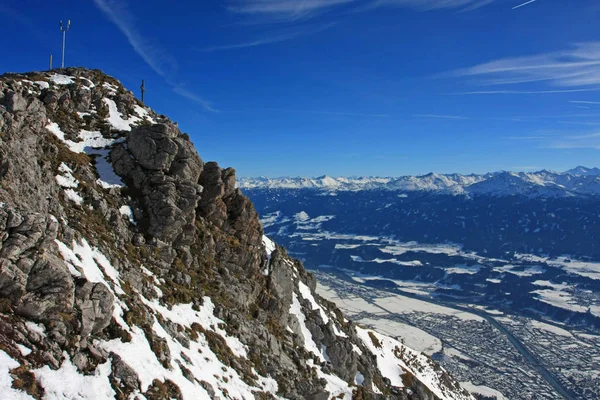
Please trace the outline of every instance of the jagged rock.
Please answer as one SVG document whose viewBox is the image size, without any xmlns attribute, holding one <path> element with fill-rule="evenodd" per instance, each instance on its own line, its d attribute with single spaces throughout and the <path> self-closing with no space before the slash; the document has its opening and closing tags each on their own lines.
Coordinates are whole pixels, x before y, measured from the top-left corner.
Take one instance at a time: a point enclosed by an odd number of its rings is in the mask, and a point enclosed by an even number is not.
<svg viewBox="0 0 600 400">
<path fill-rule="evenodd" d="M 140 200 L 145 209 L 144 220 L 150 234 L 165 242 L 180 245 L 189 245 L 193 241 L 195 212 L 200 196 L 201 189 L 197 184 L 204 163 L 193 149 L 193 145 L 182 138 L 179 129 L 171 124 L 157 124 L 157 125 L 134 127 L 127 141 L 127 146 L 117 146 L 110 155 L 116 172 L 132 184 L 141 194 Z"/>
<path fill-rule="evenodd" d="M 110 352 L 110 357 L 112 360 L 112 375 L 114 379 L 118 384 L 123 386 L 131 392 L 139 389 L 140 383 L 137 373 L 126 363 L 122 359 L 118 354 Z"/>
<path fill-rule="evenodd" d="M 5 103 L 6 107 L 9 112 L 17 112 L 26 110 L 27 106 L 27 102 L 23 96 L 19 93 L 10 91 L 5 97 Z"/>
<path fill-rule="evenodd" d="M 111 320 L 114 307 L 114 297 L 106 286 L 101 283 L 92 283 L 88 281 L 83 281 L 81 285 L 76 288 L 75 297 L 75 304 L 80 309 L 82 325 L 80 333 L 81 337 L 85 337 L 92 333 L 98 333 L 108 326 Z"/>
<path fill-rule="evenodd" d="M 28 276 L 25 295 L 21 299 L 15 310 L 17 314 L 35 319 L 43 319 L 56 312 L 63 312 L 67 313 L 71 311 L 74 303 L 74 287 L 73 280 L 70 273 L 63 260 L 52 254 L 45 254 L 36 261 Z"/>
<path fill-rule="evenodd" d="M 146 241 L 143 235 L 139 233 L 137 233 L 133 235 L 132 239 L 132 243 L 133 245 L 138 247 L 144 245 Z"/>
<path fill-rule="evenodd" d="M 59 97 L 58 93 L 52 90 L 49 90 L 43 98 L 44 105 L 45 104 L 51 106 L 58 102 Z"/>
</svg>

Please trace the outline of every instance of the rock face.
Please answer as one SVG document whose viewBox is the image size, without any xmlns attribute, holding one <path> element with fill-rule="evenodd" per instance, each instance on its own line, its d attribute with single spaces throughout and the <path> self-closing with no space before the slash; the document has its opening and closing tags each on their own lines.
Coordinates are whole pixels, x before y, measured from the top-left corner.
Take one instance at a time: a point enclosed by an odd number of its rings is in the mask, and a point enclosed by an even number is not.
<svg viewBox="0 0 600 400">
<path fill-rule="evenodd" d="M 253 204 L 236 187 L 235 169 L 221 169 L 216 162 L 204 163 L 189 140 L 173 122 L 143 106 L 114 79 L 97 71 L 71 69 L 0 77 L 0 358 L 15 366 L 3 380 L 13 387 L 0 387 L 0 397 L 69 398 L 223 399 L 227 398 L 350 399 L 471 399 L 470 395 L 432 361 L 389 338 L 382 342 L 344 318 L 338 310 L 314 294 L 316 279 L 282 249 L 265 237 Z M 69 385 L 56 384 L 68 373 Z"/>
</svg>

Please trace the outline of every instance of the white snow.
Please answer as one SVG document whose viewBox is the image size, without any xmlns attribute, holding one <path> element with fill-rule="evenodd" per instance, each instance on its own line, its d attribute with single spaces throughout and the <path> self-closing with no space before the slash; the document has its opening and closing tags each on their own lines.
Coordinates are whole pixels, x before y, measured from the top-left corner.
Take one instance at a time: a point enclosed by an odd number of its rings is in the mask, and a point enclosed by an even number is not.
<svg viewBox="0 0 600 400">
<path fill-rule="evenodd" d="M 140 117 L 132 116 L 126 120 L 122 118 L 122 113 L 118 111 L 117 105 L 114 100 L 106 98 L 102 99 L 109 108 L 109 116 L 107 120 L 112 127 L 116 130 L 121 131 L 131 131 L 131 126 L 136 123 L 140 121 Z"/>
<path fill-rule="evenodd" d="M 465 354 L 454 348 L 446 346 L 443 351 L 444 354 L 448 356 L 458 358 L 463 360 L 472 361 L 473 359 Z"/>
<path fill-rule="evenodd" d="M 66 188 L 65 193 L 68 199 L 72 201 L 76 204 L 78 205 L 82 205 L 84 203 L 84 199 L 76 192 L 72 189 L 67 189 Z"/>
<path fill-rule="evenodd" d="M 357 326 L 356 331 L 358 336 L 366 346 L 377 358 L 377 364 L 380 371 L 383 376 L 389 379 L 392 385 L 398 387 L 404 387 L 402 377 L 405 373 L 402 362 L 394 355 L 394 350 L 396 347 L 403 346 L 398 342 L 394 341 L 371 330 L 363 329 Z M 371 333 L 380 343 L 380 347 L 376 346 L 368 333 Z"/>
<path fill-rule="evenodd" d="M 34 83 L 39 86 L 41 90 L 48 89 L 49 87 L 49 83 L 45 81 L 35 81 Z"/>
<path fill-rule="evenodd" d="M 470 266 L 463 264 L 458 264 L 453 267 L 443 269 L 449 274 L 467 274 L 472 275 L 476 274 L 481 270 L 481 266 L 477 265 Z"/>
<path fill-rule="evenodd" d="M 200 324 L 204 329 L 213 331 L 223 337 L 235 356 L 247 358 L 247 347 L 243 344 L 235 337 L 229 336 L 220 326 L 225 323 L 214 315 L 214 311 L 215 307 L 210 297 L 203 297 L 203 304 L 198 311 L 194 310 L 191 304 L 178 304 L 169 309 L 161 305 L 158 300 L 148 300 L 141 296 L 142 301 L 149 307 L 160 314 L 166 319 L 170 321 L 181 325 L 185 327 L 190 327 L 195 323 Z"/>
<path fill-rule="evenodd" d="M 304 222 L 309 220 L 310 218 L 308 214 L 306 212 L 302 211 L 300 212 L 295 214 L 294 217 L 296 221 L 300 222 Z"/>
<path fill-rule="evenodd" d="M 78 136 L 78 138 L 82 140 L 70 149 L 75 152 L 84 153 L 84 152 L 89 154 L 89 150 L 87 148 L 95 149 L 99 148 L 103 148 L 111 145 L 115 143 L 115 139 L 108 139 L 103 137 L 101 132 L 97 131 L 93 131 L 81 130 Z"/>
<path fill-rule="evenodd" d="M 313 310 L 318 310 L 321 317 L 325 325 L 329 323 L 329 318 L 326 314 L 322 307 L 317 303 L 312 294 L 309 287 L 305 285 L 302 281 L 298 281 L 298 286 L 300 294 L 304 299 L 309 301 Z"/>
<path fill-rule="evenodd" d="M 116 394 L 112 388 L 108 377 L 111 373 L 111 360 L 99 365 L 93 375 L 83 375 L 79 373 L 77 369 L 71 362 L 67 352 L 63 353 L 64 360 L 61 366 L 58 370 L 53 370 L 46 366 L 32 371 L 36 376 L 41 385 L 44 387 L 45 393 L 44 399 L 52 399 L 61 400 L 74 399 L 89 400 L 114 398 Z"/>
<path fill-rule="evenodd" d="M 91 131 L 81 130 L 78 136 L 79 141 L 77 142 L 65 139 L 65 133 L 60 129 L 59 125 L 50 121 L 46 128 L 69 147 L 70 150 L 77 153 L 85 153 L 91 156 L 95 156 L 95 164 L 99 177 L 97 183 L 106 189 L 114 187 L 122 187 L 124 184 L 119 176 L 115 173 L 113 168 L 108 160 L 109 152 L 106 148 L 124 140 L 122 139 L 116 139 L 104 138 L 101 132 L 97 131 Z"/>
<path fill-rule="evenodd" d="M 73 79 L 75 79 L 74 77 L 61 74 L 55 74 L 51 76 L 50 75 L 49 79 L 51 82 L 57 85 L 65 85 L 74 84 Z"/>
<path fill-rule="evenodd" d="M 470 382 L 461 382 L 460 385 L 471 393 L 475 394 L 479 394 L 488 397 L 494 397 L 498 400 L 506 400 L 505 396 L 500 392 L 494 389 L 485 386 L 479 385 L 475 385 Z"/>
<path fill-rule="evenodd" d="M 10 374 L 10 370 L 19 367 L 20 365 L 17 361 L 11 358 L 7 353 L 0 349 L 0 398 L 3 400 L 33 400 L 33 397 L 22 391 L 12 388 L 12 382 L 13 380 Z"/>
<path fill-rule="evenodd" d="M 445 254 L 449 256 L 455 256 L 459 255 L 462 249 L 462 245 L 448 244 L 420 244 L 415 241 L 411 242 L 402 243 L 398 242 L 390 246 L 386 246 L 380 249 L 382 252 L 391 254 L 397 256 L 410 252 L 424 252 L 432 254 Z"/>
<path fill-rule="evenodd" d="M 138 105 L 134 105 L 134 112 L 136 113 L 139 118 L 144 119 L 148 121 L 153 124 L 157 123 L 154 119 L 149 116 L 149 111 L 145 108 L 141 107 Z"/>
<path fill-rule="evenodd" d="M 353 343 L 351 343 L 352 347 L 354 352 L 358 354 L 360 357 L 363 353 L 362 350 L 356 345 Z"/>
<path fill-rule="evenodd" d="M 307 365 L 316 369 L 318 377 L 327 380 L 326 389 L 329 393 L 329 399 L 331 400 L 335 399 L 352 400 L 352 388 L 350 388 L 347 382 L 336 376 L 331 374 L 327 374 L 323 372 L 320 366 L 316 366 L 312 360 L 308 360 Z"/>
<path fill-rule="evenodd" d="M 267 264 L 266 268 L 263 272 L 263 276 L 264 275 L 268 276 L 270 272 L 270 268 L 271 256 L 276 247 L 275 243 L 265 235 L 263 235 L 262 240 L 263 245 L 267 254 L 268 261 Z"/>
<path fill-rule="evenodd" d="M 21 354 L 25 357 L 31 354 L 32 350 L 29 348 L 21 344 L 17 344 L 17 346 Z"/>
<path fill-rule="evenodd" d="M 106 149 L 97 149 L 95 150 L 89 150 L 88 154 L 94 154 L 98 156 L 95 159 L 95 164 L 99 177 L 96 182 L 101 186 L 106 189 L 117 187 L 123 187 L 125 186 L 123 182 L 120 177 L 116 174 L 112 166 L 108 160 L 110 151 Z"/>
<path fill-rule="evenodd" d="M 107 287 L 112 288 L 117 294 L 125 294 L 121 288 L 119 280 L 119 275 L 115 268 L 110 263 L 108 259 L 96 248 L 91 248 L 87 241 L 83 238 L 80 244 L 73 240 L 72 249 L 62 242 L 57 239 L 55 241 L 63 258 L 72 271 L 74 270 L 82 274 L 91 282 L 99 282 L 104 283 Z M 111 280 L 111 284 L 105 279 L 105 275 Z"/>
<path fill-rule="evenodd" d="M 443 370 L 427 357 L 405 346 L 398 341 L 378 333 L 374 331 L 356 327 L 357 334 L 362 341 L 377 358 L 377 364 L 383 376 L 389 379 L 392 385 L 399 387 L 404 387 L 402 377 L 407 371 L 411 373 L 439 398 L 443 400 L 460 400 L 467 399 L 472 400 L 472 396 L 466 396 L 452 388 L 442 385 L 440 377 L 443 372 Z M 372 340 L 373 336 L 377 341 Z"/>
<path fill-rule="evenodd" d="M 566 330 L 551 324 L 544 323 L 536 320 L 530 320 L 530 325 L 534 328 L 545 331 L 553 333 L 560 336 L 569 337 L 574 337 L 571 333 Z"/>
<path fill-rule="evenodd" d="M 292 304 L 290 308 L 290 314 L 294 315 L 296 318 L 300 332 L 299 332 L 303 339 L 306 350 L 312 353 L 320 358 L 320 360 L 324 362 L 325 360 L 320 350 L 314 341 L 310 332 L 306 326 L 305 322 L 306 318 L 302 311 L 302 308 L 297 296 L 296 293 L 293 293 L 293 300 Z"/>
<path fill-rule="evenodd" d="M 112 94 L 117 94 L 117 88 L 116 86 L 111 84 L 107 82 L 105 82 L 102 86 L 108 90 Z"/>
<path fill-rule="evenodd" d="M 133 213 L 130 206 L 126 205 L 120 207 L 119 211 L 121 215 L 127 216 L 131 224 L 135 225 L 136 223 L 134 219 Z"/>
<path fill-rule="evenodd" d="M 47 334 L 45 332 L 45 328 L 43 325 L 39 325 L 31 321 L 26 321 L 25 323 L 27 327 L 28 331 L 33 332 L 43 337 Z"/>
<path fill-rule="evenodd" d="M 409 347 L 415 350 L 431 355 L 442 350 L 442 343 L 439 339 L 420 329 L 412 326 L 392 319 L 382 318 L 362 318 L 356 322 L 371 327 L 381 333 L 400 340 Z"/>
<path fill-rule="evenodd" d="M 80 185 L 77 179 L 73 177 L 72 172 L 73 172 L 65 163 L 61 163 L 59 167 L 60 174 L 55 177 L 56 181 L 61 187 L 68 188 L 76 188 Z"/>
<path fill-rule="evenodd" d="M 532 276 L 538 274 L 542 274 L 547 271 L 539 265 L 534 265 L 525 267 L 522 271 L 520 270 L 515 270 L 516 266 L 508 264 L 500 267 L 493 268 L 493 271 L 503 273 L 508 273 L 519 276 L 523 277 L 527 277 Z"/>
</svg>

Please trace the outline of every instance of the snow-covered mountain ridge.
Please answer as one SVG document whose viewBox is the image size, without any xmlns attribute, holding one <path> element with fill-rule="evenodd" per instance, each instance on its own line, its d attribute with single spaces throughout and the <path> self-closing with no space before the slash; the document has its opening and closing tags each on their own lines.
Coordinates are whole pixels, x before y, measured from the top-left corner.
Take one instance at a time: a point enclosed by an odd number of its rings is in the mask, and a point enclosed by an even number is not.
<svg viewBox="0 0 600 400">
<path fill-rule="evenodd" d="M 503 171 L 481 175 L 441 174 L 430 173 L 422 176 L 335 178 L 327 176 L 312 178 L 299 177 L 295 178 L 240 178 L 239 187 L 243 189 L 309 189 L 333 192 L 342 191 L 383 190 L 403 192 L 434 192 L 457 195 L 485 195 L 504 196 L 521 195 L 531 197 L 546 197 L 596 196 L 600 195 L 600 169 L 594 168 L 578 167 L 563 173 L 548 171 L 541 171 L 529 173 Z"/>
<path fill-rule="evenodd" d="M 116 80 L 99 71 L 74 68 L 65 70 L 0 76 L 0 399 L 334 399 L 409 399 L 472 400 L 472 396 L 432 360 L 395 340 L 349 322 L 334 305 L 315 295 L 316 279 L 265 234 L 253 205 L 236 187 L 235 170 L 202 160 L 187 137 L 173 122 L 142 104 Z"/>
</svg>

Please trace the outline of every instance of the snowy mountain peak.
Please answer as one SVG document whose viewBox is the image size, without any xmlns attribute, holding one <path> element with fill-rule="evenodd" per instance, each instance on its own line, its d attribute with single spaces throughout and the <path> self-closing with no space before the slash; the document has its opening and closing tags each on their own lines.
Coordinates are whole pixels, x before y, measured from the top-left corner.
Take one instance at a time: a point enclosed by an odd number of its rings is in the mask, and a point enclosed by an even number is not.
<svg viewBox="0 0 600 400">
<path fill-rule="evenodd" d="M 580 176 L 599 176 L 600 174 L 600 168 L 595 167 L 593 168 L 588 168 L 583 166 L 579 166 L 577 167 L 564 172 L 571 175 Z"/>
<path fill-rule="evenodd" d="M 480 175 L 444 174 L 429 173 L 421 176 L 404 176 L 395 178 L 385 177 L 334 178 L 327 176 L 316 178 L 241 178 L 238 186 L 243 189 L 307 189 L 329 191 L 344 191 L 385 190 L 403 192 L 429 192 L 456 195 L 476 195 L 546 197 L 600 196 L 600 180 L 596 179 L 600 176 L 600 169 L 592 168 L 578 167 L 563 174 L 545 170 L 531 173 L 504 171 Z"/>
</svg>

